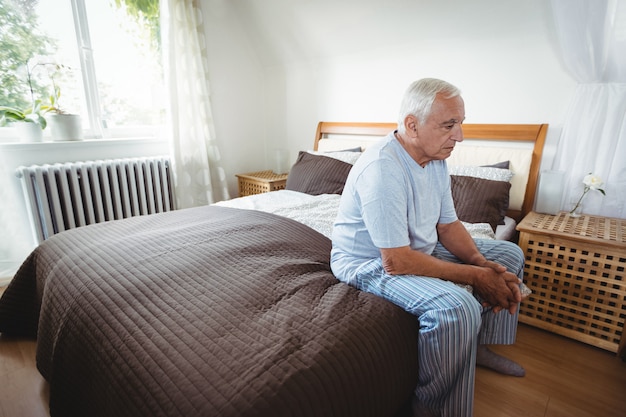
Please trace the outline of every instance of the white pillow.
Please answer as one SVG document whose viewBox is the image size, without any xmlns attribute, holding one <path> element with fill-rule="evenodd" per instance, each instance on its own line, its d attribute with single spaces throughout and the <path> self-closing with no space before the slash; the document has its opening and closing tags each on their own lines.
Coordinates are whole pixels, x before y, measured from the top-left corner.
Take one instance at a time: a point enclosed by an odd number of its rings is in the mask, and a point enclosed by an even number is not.
<svg viewBox="0 0 626 417">
<path fill-rule="evenodd" d="M 449 175 L 467 176 L 497 181 L 510 182 L 514 174 L 511 170 L 499 168 L 476 166 L 449 166 Z"/>
<path fill-rule="evenodd" d="M 347 151 L 338 151 L 326 152 L 314 151 L 310 150 L 306 152 L 316 155 L 330 157 L 353 165 L 363 152 Z"/>
</svg>

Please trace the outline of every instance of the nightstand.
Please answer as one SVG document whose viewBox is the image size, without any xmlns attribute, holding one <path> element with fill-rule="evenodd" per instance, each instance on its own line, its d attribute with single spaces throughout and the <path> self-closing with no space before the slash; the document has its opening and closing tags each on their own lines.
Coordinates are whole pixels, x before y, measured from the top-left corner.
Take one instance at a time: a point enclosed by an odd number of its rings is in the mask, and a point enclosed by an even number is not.
<svg viewBox="0 0 626 417">
<path fill-rule="evenodd" d="M 626 354 L 626 339 L 624 328 L 626 312 L 626 220 L 588 215 L 573 217 L 564 212 L 554 215 L 530 212 L 516 228 L 520 233 L 519 244 L 525 254 L 525 283 L 534 292 L 521 304 L 519 321 L 614 352 L 623 358 Z"/>
<path fill-rule="evenodd" d="M 237 174 L 239 195 L 240 197 L 257 194 L 284 189 L 286 185 L 288 173 L 280 174 L 276 174 L 270 170 L 256 172 L 243 174 Z"/>
</svg>

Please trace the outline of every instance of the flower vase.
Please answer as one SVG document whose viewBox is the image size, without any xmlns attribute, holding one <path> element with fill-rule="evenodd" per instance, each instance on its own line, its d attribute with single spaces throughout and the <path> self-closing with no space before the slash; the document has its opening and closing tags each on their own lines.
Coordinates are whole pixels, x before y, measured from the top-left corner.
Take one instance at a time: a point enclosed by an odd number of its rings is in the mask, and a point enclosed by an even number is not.
<svg viewBox="0 0 626 417">
<path fill-rule="evenodd" d="M 577 199 L 570 202 L 570 208 L 569 215 L 572 217 L 580 217 L 582 214 L 582 210 L 583 206 L 581 201 L 577 200 Z"/>
<path fill-rule="evenodd" d="M 48 116 L 48 122 L 50 126 L 53 141 L 79 141 L 83 139 L 82 123 L 79 115 L 73 114 L 52 114 Z"/>
<path fill-rule="evenodd" d="M 26 122 L 19 122 L 15 124 L 18 135 L 22 143 L 37 143 L 43 141 L 43 135 L 41 127 L 38 123 Z"/>
</svg>

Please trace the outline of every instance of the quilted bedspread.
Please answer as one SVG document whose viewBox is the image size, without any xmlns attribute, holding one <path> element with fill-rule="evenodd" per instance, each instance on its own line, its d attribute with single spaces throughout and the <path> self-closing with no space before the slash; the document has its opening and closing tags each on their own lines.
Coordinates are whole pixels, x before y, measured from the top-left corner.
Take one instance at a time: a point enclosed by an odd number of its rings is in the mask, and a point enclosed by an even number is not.
<svg viewBox="0 0 626 417">
<path fill-rule="evenodd" d="M 51 416 L 388 416 L 397 415 L 417 383 L 417 320 L 389 302 L 345 285 L 334 278 L 329 267 L 330 240 L 301 223 L 269 213 L 213 206 L 138 217 L 74 229 L 49 238 L 28 257 L 0 301 L 0 332 L 37 337 L 37 366 L 50 385 Z"/>
</svg>

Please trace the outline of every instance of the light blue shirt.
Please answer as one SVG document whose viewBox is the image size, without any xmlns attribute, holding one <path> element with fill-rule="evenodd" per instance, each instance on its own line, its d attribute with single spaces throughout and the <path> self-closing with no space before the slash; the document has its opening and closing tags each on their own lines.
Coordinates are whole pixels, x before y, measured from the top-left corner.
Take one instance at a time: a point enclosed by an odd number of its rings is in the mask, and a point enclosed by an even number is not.
<svg viewBox="0 0 626 417">
<path fill-rule="evenodd" d="M 381 257 L 380 248 L 392 248 L 410 245 L 412 249 L 431 254 L 438 240 L 436 228 L 438 223 L 446 224 L 457 220 L 450 188 L 450 179 L 445 161 L 439 160 L 431 161 L 423 168 L 412 159 L 397 140 L 392 132 L 382 140 L 368 148 L 357 161 L 349 173 L 342 195 L 337 218 L 334 224 L 332 236 L 331 268 L 338 279 L 349 284 L 353 281 L 356 271 L 365 261 Z"/>
</svg>

